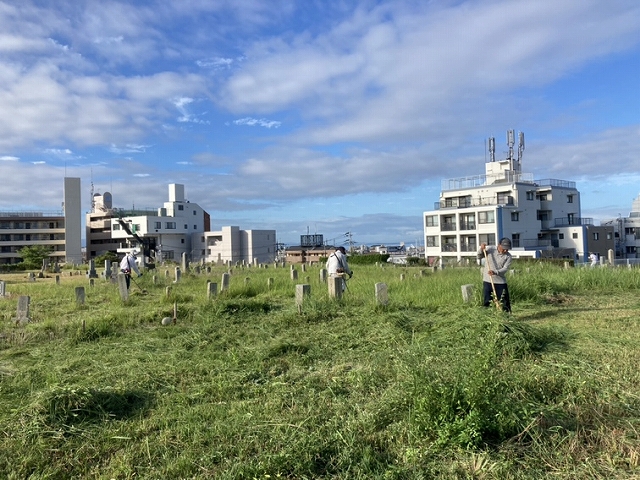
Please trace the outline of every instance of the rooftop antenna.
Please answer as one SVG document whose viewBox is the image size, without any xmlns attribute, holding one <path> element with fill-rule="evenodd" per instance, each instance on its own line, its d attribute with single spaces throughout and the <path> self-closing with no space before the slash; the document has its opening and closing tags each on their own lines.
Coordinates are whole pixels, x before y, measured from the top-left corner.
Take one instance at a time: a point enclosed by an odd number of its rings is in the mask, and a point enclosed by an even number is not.
<svg viewBox="0 0 640 480">
<path fill-rule="evenodd" d="M 489 146 L 490 160 L 491 162 L 495 162 L 495 137 L 489 137 Z"/>
<path fill-rule="evenodd" d="M 515 142 L 515 134 L 514 130 L 508 130 L 507 133 L 507 142 L 509 149 L 508 160 L 512 161 L 513 159 L 514 149 L 513 149 Z"/>
<path fill-rule="evenodd" d="M 518 161 L 520 162 L 522 159 L 524 148 L 525 150 L 524 132 L 519 132 L 518 135 L 519 139 L 518 152 Z"/>
</svg>

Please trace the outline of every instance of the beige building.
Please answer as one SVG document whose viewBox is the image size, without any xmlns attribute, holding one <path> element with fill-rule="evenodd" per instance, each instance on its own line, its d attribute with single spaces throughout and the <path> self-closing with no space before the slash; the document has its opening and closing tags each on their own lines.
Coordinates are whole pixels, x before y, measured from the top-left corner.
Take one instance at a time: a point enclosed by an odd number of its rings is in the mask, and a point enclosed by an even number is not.
<svg viewBox="0 0 640 480">
<path fill-rule="evenodd" d="M 81 199 L 80 178 L 65 177 L 64 181 L 63 200 L 63 210 L 59 212 L 0 212 L 0 264 L 16 264 L 23 260 L 17 255 L 20 249 L 31 246 L 45 246 L 52 250 L 50 257 L 52 262 L 76 264 L 81 264 L 83 260 L 81 241 Z"/>
</svg>

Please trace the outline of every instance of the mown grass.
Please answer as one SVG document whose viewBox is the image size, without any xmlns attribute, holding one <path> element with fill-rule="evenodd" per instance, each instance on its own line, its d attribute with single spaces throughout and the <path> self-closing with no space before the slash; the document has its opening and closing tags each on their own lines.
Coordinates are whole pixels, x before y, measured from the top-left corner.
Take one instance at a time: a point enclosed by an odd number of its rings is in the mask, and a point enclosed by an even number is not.
<svg viewBox="0 0 640 480">
<path fill-rule="evenodd" d="M 537 478 L 633 478 L 639 475 L 640 378 L 637 318 L 640 271 L 627 269 L 562 269 L 553 266 L 521 264 L 509 278 L 514 313 L 510 316 L 480 306 L 480 276 L 477 268 L 436 271 L 359 265 L 342 302 L 329 299 L 317 267 L 298 268 L 299 280 L 292 282 L 288 268 L 235 268 L 229 291 L 210 300 L 206 299 L 206 280 L 220 283 L 221 268 L 208 275 L 185 275 L 177 285 L 161 271 L 147 273 L 132 286 L 130 301 L 121 302 L 116 286 L 98 278 L 90 288 L 86 277 L 64 277 L 58 286 L 51 277 L 28 284 L 22 276 L 4 275 L 10 297 L 0 300 L 0 470 L 9 478 L 440 478 L 532 479 Z M 32 323 L 22 327 L 13 324 L 18 295 L 30 295 Z M 295 283 L 310 283 L 312 292 L 299 313 L 295 302 Z M 389 305 L 377 305 L 374 296 L 374 283 L 388 284 Z M 465 305 L 460 291 L 463 284 L 475 284 L 475 300 Z M 86 304 L 76 305 L 74 287 L 86 286 Z M 174 303 L 178 311 L 176 325 L 161 326 L 161 318 L 173 315 Z"/>
</svg>

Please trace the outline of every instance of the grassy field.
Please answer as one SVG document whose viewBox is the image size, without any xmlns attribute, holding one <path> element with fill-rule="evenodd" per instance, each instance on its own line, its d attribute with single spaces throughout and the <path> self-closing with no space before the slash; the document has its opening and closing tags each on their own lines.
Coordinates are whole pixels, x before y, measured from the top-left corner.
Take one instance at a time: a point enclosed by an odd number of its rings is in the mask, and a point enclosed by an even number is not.
<svg viewBox="0 0 640 480">
<path fill-rule="evenodd" d="M 58 285 L 52 276 L 27 283 L 26 274 L 0 275 L 9 294 L 0 300 L 0 470 L 8 479 L 129 478 L 162 479 L 235 478 L 441 479 L 640 478 L 640 330 L 638 326 L 640 270 L 621 268 L 569 269 L 537 264 L 517 264 L 509 280 L 514 314 L 508 316 L 480 305 L 481 278 L 478 268 L 431 270 L 404 267 L 354 266 L 355 274 L 342 301 L 331 300 L 319 278 L 319 267 L 298 268 L 298 281 L 291 281 L 289 268 L 233 268 L 229 291 L 208 300 L 207 280 L 221 284 L 221 266 L 206 275 L 184 274 L 177 284 L 160 269 L 135 280 L 128 302 L 121 301 L 115 284 L 64 272 Z M 18 296 L 29 295 L 31 324 L 15 325 Z M 312 291 L 299 312 L 295 302 L 295 283 L 310 283 Z M 387 283 L 390 303 L 378 306 L 374 296 L 374 284 Z M 460 288 L 473 283 L 476 297 L 464 304 Z M 74 290 L 85 286 L 85 304 L 77 304 Z M 172 315 L 177 305 L 177 323 L 163 327 L 161 320 Z"/>
</svg>

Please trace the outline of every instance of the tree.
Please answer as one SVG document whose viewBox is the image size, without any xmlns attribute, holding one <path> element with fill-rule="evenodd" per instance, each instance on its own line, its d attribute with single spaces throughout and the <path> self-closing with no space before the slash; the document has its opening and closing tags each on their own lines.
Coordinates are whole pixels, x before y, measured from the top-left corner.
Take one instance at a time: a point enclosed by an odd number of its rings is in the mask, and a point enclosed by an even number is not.
<svg viewBox="0 0 640 480">
<path fill-rule="evenodd" d="M 37 268 L 42 266 L 43 260 L 51 254 L 52 248 L 47 246 L 39 245 L 32 246 L 24 247 L 17 251 L 19 257 L 23 260 L 22 262 L 26 268 Z"/>
</svg>

